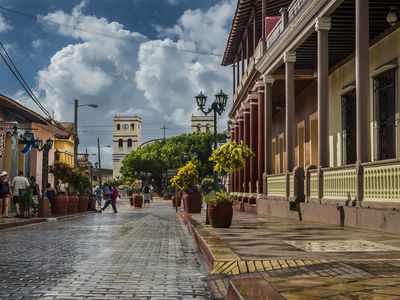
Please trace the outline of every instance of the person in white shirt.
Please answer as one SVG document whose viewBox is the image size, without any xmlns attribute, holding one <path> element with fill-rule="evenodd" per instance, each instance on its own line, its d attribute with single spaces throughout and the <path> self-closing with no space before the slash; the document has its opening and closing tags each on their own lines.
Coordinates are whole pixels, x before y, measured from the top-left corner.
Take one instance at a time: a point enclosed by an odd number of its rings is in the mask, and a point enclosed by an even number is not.
<svg viewBox="0 0 400 300">
<path fill-rule="evenodd" d="M 20 199 L 19 194 L 19 190 L 29 188 L 30 184 L 27 178 L 23 176 L 23 172 L 22 171 L 18 171 L 18 176 L 14 177 L 11 183 L 13 194 L 13 201 L 15 205 L 16 211 L 16 217 L 20 217 L 20 204 L 22 199 Z"/>
</svg>

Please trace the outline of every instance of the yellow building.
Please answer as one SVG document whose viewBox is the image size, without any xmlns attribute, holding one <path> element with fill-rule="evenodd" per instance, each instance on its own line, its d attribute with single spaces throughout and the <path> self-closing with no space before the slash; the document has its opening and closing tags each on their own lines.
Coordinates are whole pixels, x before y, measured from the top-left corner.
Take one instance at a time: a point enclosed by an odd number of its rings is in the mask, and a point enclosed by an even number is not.
<svg viewBox="0 0 400 300">
<path fill-rule="evenodd" d="M 73 133 L 74 127 L 74 122 L 62 122 L 61 124 L 66 130 L 69 134 L 61 135 L 56 135 L 54 144 L 55 152 L 55 162 L 62 162 L 66 163 L 72 167 L 74 167 L 74 137 Z"/>
</svg>

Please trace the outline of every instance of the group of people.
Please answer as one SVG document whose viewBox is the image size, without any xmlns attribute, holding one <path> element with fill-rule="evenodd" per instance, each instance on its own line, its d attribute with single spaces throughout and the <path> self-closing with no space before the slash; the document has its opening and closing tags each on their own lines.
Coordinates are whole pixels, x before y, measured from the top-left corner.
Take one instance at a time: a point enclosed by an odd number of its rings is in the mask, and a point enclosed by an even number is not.
<svg viewBox="0 0 400 300">
<path fill-rule="evenodd" d="M 32 198 L 35 199 L 40 199 L 40 188 L 36 181 L 35 177 L 31 176 L 29 181 L 26 177 L 24 177 L 23 171 L 19 171 L 17 176 L 14 177 L 10 183 L 8 176 L 8 172 L 4 171 L 0 173 L 0 211 L 3 218 L 9 218 L 11 199 L 12 199 L 15 206 L 16 214 L 15 216 L 17 217 L 21 216 L 21 209 L 22 199 L 20 195 L 20 190 L 31 188 Z"/>
<path fill-rule="evenodd" d="M 114 213 L 118 213 L 116 206 L 116 202 L 118 197 L 120 197 L 120 193 L 117 187 L 115 186 L 109 186 L 108 184 L 104 184 L 103 189 L 101 189 L 99 185 L 95 185 L 97 186 L 93 189 L 93 194 L 95 198 L 98 207 L 100 207 L 99 213 L 100 212 L 102 212 L 111 204 Z M 102 204 L 102 199 L 106 200 L 103 207 L 101 206 Z"/>
<path fill-rule="evenodd" d="M 97 207 L 101 207 L 100 208 L 99 212 L 103 212 L 109 205 L 111 205 L 114 213 L 118 213 L 116 206 L 117 199 L 120 197 L 120 192 L 116 186 L 111 186 L 105 183 L 102 189 L 98 184 L 94 187 L 92 192 L 95 199 Z M 142 189 L 144 204 L 150 206 L 151 196 L 151 187 L 145 184 Z M 102 202 L 103 198 L 106 201 L 102 207 Z"/>
</svg>

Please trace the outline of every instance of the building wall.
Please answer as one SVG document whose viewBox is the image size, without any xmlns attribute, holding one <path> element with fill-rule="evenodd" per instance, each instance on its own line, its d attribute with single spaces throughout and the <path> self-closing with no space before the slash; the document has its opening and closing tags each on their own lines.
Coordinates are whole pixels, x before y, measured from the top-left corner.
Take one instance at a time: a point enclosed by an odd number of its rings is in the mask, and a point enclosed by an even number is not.
<svg viewBox="0 0 400 300">
<path fill-rule="evenodd" d="M 54 145 L 54 149 L 58 151 L 59 153 L 59 162 L 63 162 L 69 164 L 72 168 L 74 165 L 74 161 L 73 157 L 74 149 L 74 141 L 73 137 L 68 138 L 70 139 L 56 139 Z"/>
<path fill-rule="evenodd" d="M 201 132 L 213 132 L 214 130 L 214 122 L 213 117 L 205 116 L 196 116 L 192 115 L 191 122 L 191 131 L 192 133 Z"/>
<path fill-rule="evenodd" d="M 348 62 L 333 72 L 329 77 L 329 85 L 330 89 L 329 98 L 329 144 L 330 166 L 338 166 L 342 165 L 342 133 L 341 110 L 341 97 L 340 93 L 349 85 L 355 85 L 355 60 L 353 59 Z M 400 29 L 397 30 L 377 43 L 370 47 L 369 63 L 370 73 L 393 60 L 397 61 L 397 65 L 400 65 L 400 33 Z M 371 77 L 370 82 L 370 130 L 372 138 L 370 142 L 371 156 L 371 160 L 374 160 L 375 154 L 376 135 L 374 131 L 374 116 L 373 109 L 374 105 L 373 98 L 373 81 Z M 400 83 L 399 76 L 400 74 L 398 66 L 397 71 L 397 112 L 396 110 L 397 121 L 399 118 L 399 109 L 400 103 L 399 99 Z M 397 127 L 397 156 L 400 157 L 399 152 L 400 134 L 399 127 Z"/>
<path fill-rule="evenodd" d="M 311 165 L 311 139 L 310 120 L 312 116 L 317 110 L 317 81 L 312 81 L 296 96 L 295 107 L 296 128 L 299 123 L 304 124 L 304 166 Z M 273 118 L 272 131 L 272 137 L 276 142 L 274 143 L 275 147 L 275 173 L 282 173 L 286 171 L 285 163 L 286 147 L 284 147 L 283 164 L 283 170 L 279 167 L 280 163 L 280 159 L 279 138 L 284 138 L 285 126 L 285 109 L 283 106 L 282 110 L 275 114 Z M 296 166 L 300 160 L 298 155 L 299 151 L 298 139 L 296 130 L 296 148 L 295 150 Z"/>
<path fill-rule="evenodd" d="M 38 151 L 37 149 L 33 149 L 29 152 L 31 152 L 31 169 L 30 176 L 35 176 L 37 182 L 41 189 L 42 185 L 42 174 L 43 170 L 42 166 L 43 160 L 43 151 Z M 48 138 L 54 139 L 54 133 L 44 126 L 35 123 L 31 126 L 38 129 L 34 131 L 36 138 L 41 139 L 45 142 Z M 49 152 L 49 160 L 48 164 L 50 165 L 54 163 L 54 156 L 55 150 L 53 146 Z M 48 181 L 50 183 L 54 186 L 54 176 L 51 174 L 49 174 Z"/>
</svg>

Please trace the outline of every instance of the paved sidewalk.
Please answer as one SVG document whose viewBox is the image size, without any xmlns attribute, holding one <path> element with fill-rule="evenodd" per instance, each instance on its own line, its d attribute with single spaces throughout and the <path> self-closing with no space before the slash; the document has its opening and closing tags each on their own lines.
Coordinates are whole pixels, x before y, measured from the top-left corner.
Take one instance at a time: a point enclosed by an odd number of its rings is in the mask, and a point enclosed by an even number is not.
<svg viewBox="0 0 400 300">
<path fill-rule="evenodd" d="M 152 202 L 150 208 L 137 209 L 130 207 L 127 200 L 117 202 L 119 213 L 115 215 L 110 208 L 104 213 L 94 213 L 74 218 L 3 230 L 0 235 L 0 299 L 194 299 L 210 299 L 209 287 L 205 279 L 206 274 L 192 239 L 187 233 L 169 202 Z"/>
<path fill-rule="evenodd" d="M 250 277 L 257 281 L 266 281 L 271 285 L 283 296 L 288 299 L 400 299 L 400 236 L 369 231 L 365 231 L 277 218 L 235 212 L 232 227 L 228 229 L 216 229 L 204 224 L 205 217 L 204 210 L 202 215 L 194 214 L 189 216 L 189 224 L 199 243 L 211 268 L 210 281 L 217 298 L 225 296 L 229 280 Z M 246 288 L 246 280 L 236 280 L 237 286 L 244 293 L 250 292 Z"/>
</svg>

